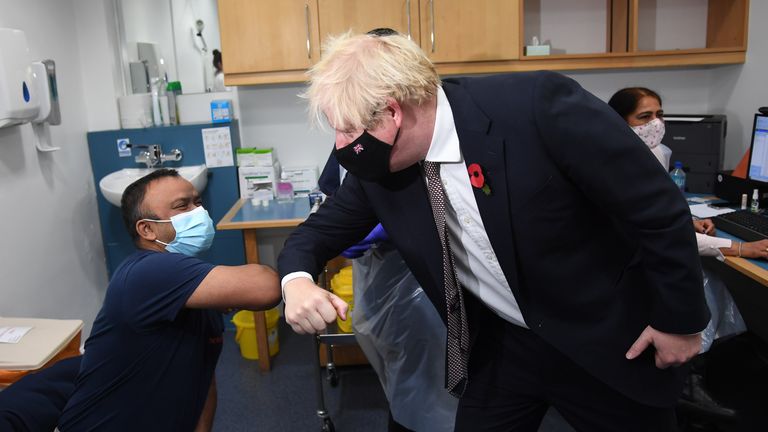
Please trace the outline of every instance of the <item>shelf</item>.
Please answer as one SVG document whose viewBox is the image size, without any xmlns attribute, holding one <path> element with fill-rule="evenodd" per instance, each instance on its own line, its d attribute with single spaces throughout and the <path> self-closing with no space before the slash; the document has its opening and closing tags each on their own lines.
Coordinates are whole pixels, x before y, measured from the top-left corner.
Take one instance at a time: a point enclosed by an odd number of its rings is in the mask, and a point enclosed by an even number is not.
<svg viewBox="0 0 768 432">
<path fill-rule="evenodd" d="M 744 63 L 747 54 L 742 51 L 687 50 L 683 52 L 613 53 L 585 55 L 575 55 L 539 57 L 528 57 L 512 62 L 488 62 L 447 64 L 437 65 L 437 71 L 443 75 L 478 74 L 546 70 L 562 71 L 585 70 L 641 68 L 658 68 L 692 66 L 703 66 Z"/>
</svg>

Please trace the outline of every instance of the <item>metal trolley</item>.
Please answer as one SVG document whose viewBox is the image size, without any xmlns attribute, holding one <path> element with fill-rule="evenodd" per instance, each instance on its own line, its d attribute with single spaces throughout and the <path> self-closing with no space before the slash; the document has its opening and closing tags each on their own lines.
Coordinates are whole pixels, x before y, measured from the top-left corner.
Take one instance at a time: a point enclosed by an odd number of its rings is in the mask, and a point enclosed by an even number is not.
<svg viewBox="0 0 768 432">
<path fill-rule="evenodd" d="M 339 377 L 333 357 L 333 348 L 336 346 L 353 345 L 358 345 L 353 333 L 339 333 L 335 323 L 329 325 L 324 333 L 317 334 L 315 338 L 315 363 L 318 368 L 316 384 L 318 400 L 319 405 L 316 414 L 322 421 L 322 432 L 335 432 L 335 427 L 326 408 L 323 381 L 327 380 L 331 387 L 336 387 L 339 382 Z M 346 260 L 341 261 L 333 260 L 326 266 L 320 279 L 321 284 L 326 290 L 330 290 L 330 277 L 338 271 Z M 324 376 L 323 366 L 321 362 L 320 354 L 321 344 L 325 344 L 327 359 L 325 367 L 326 376 Z"/>
</svg>

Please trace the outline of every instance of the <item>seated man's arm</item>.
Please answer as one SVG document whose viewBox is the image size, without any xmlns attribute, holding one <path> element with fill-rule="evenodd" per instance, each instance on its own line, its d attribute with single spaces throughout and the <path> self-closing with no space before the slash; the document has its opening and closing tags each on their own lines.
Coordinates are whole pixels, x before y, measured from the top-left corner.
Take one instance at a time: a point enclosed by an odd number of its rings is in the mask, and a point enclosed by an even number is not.
<svg viewBox="0 0 768 432">
<path fill-rule="evenodd" d="M 256 264 L 249 264 L 240 266 L 217 266 L 210 271 L 186 302 L 186 308 L 207 308 L 214 309 L 237 308 L 256 310 L 261 310 L 273 307 L 279 303 L 281 298 L 281 291 L 277 273 L 269 267 Z"/>
</svg>

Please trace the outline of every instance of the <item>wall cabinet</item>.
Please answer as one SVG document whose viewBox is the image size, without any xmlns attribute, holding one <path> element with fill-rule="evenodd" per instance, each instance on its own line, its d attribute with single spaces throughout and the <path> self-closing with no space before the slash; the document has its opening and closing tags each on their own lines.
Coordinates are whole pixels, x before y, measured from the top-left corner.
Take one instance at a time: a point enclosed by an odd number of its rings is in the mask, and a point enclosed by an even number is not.
<svg viewBox="0 0 768 432">
<path fill-rule="evenodd" d="M 455 74 L 492 73 L 543 69 L 556 70 L 608 69 L 619 68 L 691 66 L 744 63 L 746 55 L 749 0 L 385 0 L 219 0 L 219 13 L 226 84 L 235 85 L 306 81 L 305 71 L 319 59 L 321 45 L 329 36 L 347 31 L 364 32 L 377 27 L 389 27 L 408 35 L 422 47 L 442 75 Z M 526 45 L 530 45 L 533 35 L 551 47 L 547 56 L 527 55 Z"/>
<path fill-rule="evenodd" d="M 416 41 L 420 41 L 418 0 L 388 0 L 384 1 L 378 0 L 319 0 L 319 27 L 321 44 L 325 42 L 329 36 L 339 34 L 351 30 L 356 33 L 362 33 L 377 28 L 387 27 L 409 36 Z"/>
<path fill-rule="evenodd" d="M 317 1 L 297 0 L 219 0 L 219 18 L 222 49 L 224 60 L 225 78 L 227 85 L 296 81 L 319 58 L 320 52 L 317 19 Z"/>
<path fill-rule="evenodd" d="M 435 64 L 486 61 L 502 61 L 518 59 L 520 54 L 519 33 L 519 20 L 520 4 L 519 0 L 420 0 L 421 47 Z"/>
</svg>

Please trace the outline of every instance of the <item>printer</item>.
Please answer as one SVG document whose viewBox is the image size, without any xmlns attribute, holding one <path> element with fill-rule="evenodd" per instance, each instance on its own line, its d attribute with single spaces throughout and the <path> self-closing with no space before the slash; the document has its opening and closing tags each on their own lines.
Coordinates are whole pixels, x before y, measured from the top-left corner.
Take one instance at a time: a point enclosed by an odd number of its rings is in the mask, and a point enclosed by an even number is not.
<svg viewBox="0 0 768 432">
<path fill-rule="evenodd" d="M 722 169 L 723 164 L 727 119 L 725 115 L 686 115 L 666 114 L 665 119 L 665 135 L 661 142 L 672 150 L 671 162 L 680 161 L 686 174 L 686 191 L 693 193 L 714 193 L 715 174 Z"/>
</svg>

